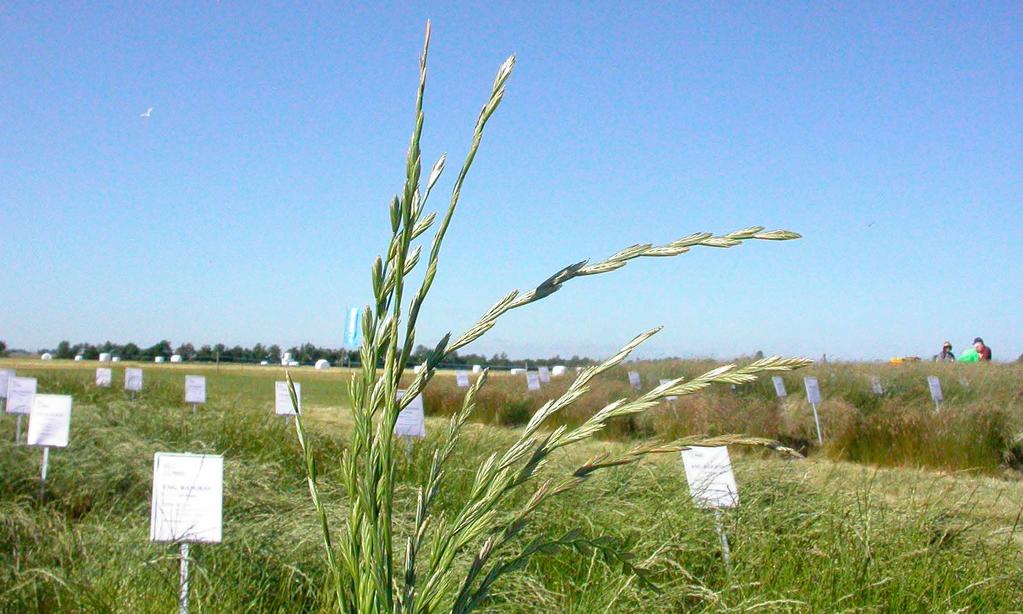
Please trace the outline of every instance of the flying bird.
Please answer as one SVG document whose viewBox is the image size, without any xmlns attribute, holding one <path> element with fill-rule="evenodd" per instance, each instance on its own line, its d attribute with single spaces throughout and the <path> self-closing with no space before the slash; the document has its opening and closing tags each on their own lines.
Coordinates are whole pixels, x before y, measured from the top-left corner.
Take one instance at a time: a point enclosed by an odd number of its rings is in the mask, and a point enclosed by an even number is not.
<svg viewBox="0 0 1023 614">
<path fill-rule="evenodd" d="M 140 114 L 140 117 L 144 118 L 148 118 L 150 117 L 153 110 L 153 107 L 149 107 L 144 113 Z"/>
</svg>

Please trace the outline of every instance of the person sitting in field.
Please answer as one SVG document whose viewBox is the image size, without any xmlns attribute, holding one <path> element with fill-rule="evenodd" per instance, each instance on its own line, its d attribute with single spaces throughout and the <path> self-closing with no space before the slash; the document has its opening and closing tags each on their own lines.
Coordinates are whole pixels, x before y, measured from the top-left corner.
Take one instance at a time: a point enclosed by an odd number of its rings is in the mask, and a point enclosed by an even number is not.
<svg viewBox="0 0 1023 614">
<path fill-rule="evenodd" d="M 991 349 L 985 344 L 982 338 L 976 337 L 974 340 L 974 346 L 979 356 L 980 361 L 991 361 L 992 357 Z"/>
<path fill-rule="evenodd" d="M 943 345 L 942 350 L 939 354 L 935 356 L 935 361 L 955 361 L 956 358 L 952 351 L 952 345 L 949 341 L 945 341 Z"/>
</svg>

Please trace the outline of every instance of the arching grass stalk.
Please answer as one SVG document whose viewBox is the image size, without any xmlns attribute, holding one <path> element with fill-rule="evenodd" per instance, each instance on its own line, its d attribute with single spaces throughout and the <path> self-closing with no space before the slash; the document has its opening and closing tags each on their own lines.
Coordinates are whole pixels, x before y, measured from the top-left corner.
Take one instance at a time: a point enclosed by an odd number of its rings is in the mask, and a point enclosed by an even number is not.
<svg viewBox="0 0 1023 614">
<path fill-rule="evenodd" d="M 361 371 L 349 382 L 354 423 L 349 446 L 340 458 L 341 479 L 349 501 L 342 531 L 332 527 L 317 488 L 316 469 L 302 416 L 296 416 L 298 436 L 305 455 L 308 485 L 321 525 L 323 542 L 339 609 L 344 612 L 375 613 L 471 612 L 483 603 L 495 581 L 526 564 L 532 556 L 565 548 L 599 550 L 637 573 L 643 573 L 604 539 L 586 537 L 578 531 L 521 544 L 517 541 L 533 513 L 549 499 L 579 486 L 595 472 L 608 467 L 630 464 L 649 454 L 678 450 L 693 443 L 775 445 L 770 441 L 732 436 L 714 439 L 698 438 L 640 445 L 620 455 L 595 457 L 568 475 L 552 475 L 546 467 L 551 453 L 593 437 L 614 418 L 639 413 L 657 405 L 666 396 L 690 394 L 714 383 L 738 384 L 751 381 L 761 372 L 790 370 L 809 363 L 799 359 L 767 358 L 742 367 L 724 366 L 689 381 L 672 380 L 634 399 L 620 399 L 601 409 L 577 428 L 544 429 L 545 421 L 587 393 L 590 380 L 623 361 L 658 329 L 641 334 L 605 362 L 583 370 L 564 394 L 540 407 L 513 446 L 488 458 L 477 471 L 474 484 L 462 509 L 450 516 L 433 516 L 432 504 L 444 485 L 444 467 L 458 443 L 461 430 L 475 409 L 474 397 L 487 380 L 486 371 L 467 392 L 461 410 L 452 416 L 445 438 L 434 452 L 428 479 L 418 492 L 414 529 L 404 537 L 404 562 L 396 564 L 393 525 L 396 456 L 393 430 L 399 413 L 425 388 L 446 356 L 476 340 L 492 328 L 503 314 L 551 295 L 572 278 L 611 272 L 638 258 L 678 256 L 698 246 L 728 248 L 750 240 L 790 240 L 798 234 L 753 227 L 718 236 L 706 232 L 690 235 L 665 245 L 635 244 L 595 264 L 584 260 L 561 269 L 529 292 L 509 292 L 460 337 L 443 336 L 400 401 L 395 395 L 415 343 L 417 318 L 437 273 L 441 247 L 459 200 L 461 188 L 479 148 L 486 124 L 501 103 L 515 60 L 512 56 L 500 66 L 489 97 L 477 119 L 470 148 L 455 182 L 447 208 L 434 234 L 423 279 L 403 311 L 407 277 L 420 261 L 421 246 L 412 243 L 434 225 L 436 214 L 425 214 L 426 204 L 445 166 L 445 156 L 437 160 L 423 185 L 420 143 L 424 121 L 423 106 L 431 26 L 427 24 L 415 109 L 415 123 L 407 153 L 405 186 L 390 204 L 391 236 L 385 258 L 376 258 L 371 271 L 375 302 L 364 311 Z M 523 488 L 535 488 L 526 505 L 514 510 L 509 495 Z"/>
</svg>

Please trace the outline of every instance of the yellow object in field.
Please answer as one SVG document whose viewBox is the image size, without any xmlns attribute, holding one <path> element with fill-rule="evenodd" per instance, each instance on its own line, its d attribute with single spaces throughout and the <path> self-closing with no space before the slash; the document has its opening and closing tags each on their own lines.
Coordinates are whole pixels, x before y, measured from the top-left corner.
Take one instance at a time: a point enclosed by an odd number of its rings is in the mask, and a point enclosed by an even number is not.
<svg viewBox="0 0 1023 614">
<path fill-rule="evenodd" d="M 918 362 L 922 359 L 917 356 L 906 356 L 902 357 L 892 357 L 888 363 L 895 365 L 902 364 L 910 362 Z"/>
</svg>

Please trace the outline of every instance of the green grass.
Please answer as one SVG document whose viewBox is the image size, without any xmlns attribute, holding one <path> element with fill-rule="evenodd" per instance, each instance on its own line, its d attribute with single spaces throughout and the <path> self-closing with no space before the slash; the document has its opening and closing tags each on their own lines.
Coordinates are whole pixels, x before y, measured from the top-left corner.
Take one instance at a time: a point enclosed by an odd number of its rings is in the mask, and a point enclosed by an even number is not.
<svg viewBox="0 0 1023 614">
<path fill-rule="evenodd" d="M 777 399 L 769 377 L 739 388 L 716 387 L 639 416 L 614 421 L 601 438 L 620 441 L 653 437 L 674 438 L 697 434 L 741 433 L 781 440 L 811 455 L 824 454 L 829 458 L 883 466 L 923 467 L 951 471 L 974 470 L 996 475 L 1023 468 L 1023 367 L 1013 364 L 937 364 L 928 362 L 909 365 L 838 363 L 782 375 L 790 397 L 784 402 Z M 274 381 L 284 380 L 284 368 L 276 367 L 118 363 L 113 369 L 112 392 L 127 398 L 123 390 L 123 366 L 142 366 L 146 385 L 140 399 L 153 394 L 184 407 L 183 386 L 185 374 L 206 375 L 209 396 L 251 409 L 272 411 Z M 646 390 L 663 378 L 697 375 L 718 365 L 709 361 L 659 361 L 634 363 L 614 370 L 594 383 L 592 392 L 554 419 L 560 423 L 577 426 L 607 402 L 634 395 L 627 382 L 627 370 L 639 370 Z M 520 426 L 546 401 L 565 390 L 574 374 L 554 379 L 537 394 L 526 391 L 525 377 L 496 372 L 480 394 L 476 420 L 498 426 Z M 346 381 L 352 371 L 334 368 L 324 372 L 302 367 L 291 372 L 302 387 L 303 405 L 311 409 L 349 407 Z M 90 399 L 96 362 L 0 360 L 0 368 L 14 368 L 22 375 L 48 374 L 54 386 L 76 387 Z M 424 393 L 427 415 L 446 416 L 459 406 L 464 390 L 456 388 L 453 373 L 441 373 Z M 824 450 L 818 450 L 810 406 L 806 403 L 802 377 L 815 374 L 821 382 L 823 402 L 819 409 L 825 436 Z M 928 373 L 940 376 L 946 401 L 937 413 L 925 383 Z M 886 388 L 883 397 L 872 394 L 869 376 L 880 375 Z M 348 419 L 346 413 L 330 412 L 330 420 Z"/>
<path fill-rule="evenodd" d="M 1019 526 L 1023 483 L 972 473 L 939 473 L 900 468 L 884 469 L 828 460 L 825 454 L 797 462 L 734 452 L 742 506 L 723 515 L 733 549 L 734 572 L 725 570 L 711 516 L 690 506 L 680 461 L 673 455 L 602 475 L 540 511 L 525 538 L 582 526 L 590 536 L 608 535 L 631 548 L 660 586 L 659 592 L 645 588 L 613 562 L 591 554 L 564 552 L 538 558 L 498 587 L 485 612 L 856 611 L 1014 611 L 1023 603 L 1023 542 Z M 319 533 L 306 491 L 301 455 L 294 435 L 271 410 L 275 369 L 195 369 L 191 366 L 146 366 L 147 391 L 133 404 L 120 389 L 98 390 L 89 385 L 93 365 L 35 363 L 41 391 L 74 394 L 71 446 L 52 452 L 46 502 L 36 501 L 40 450 L 12 445 L 13 418 L 2 418 L 0 452 L 0 612 L 169 612 L 176 608 L 176 548 L 147 542 L 152 456 L 157 451 L 208 452 L 225 454 L 224 543 L 193 547 L 193 612 L 321 612 L 331 607 Z M 306 394 L 310 429 L 323 478 L 320 482 L 331 515 L 346 509 L 334 472 L 348 423 L 341 374 L 302 370 L 296 378 L 315 392 Z M 436 509 L 443 515 L 457 509 L 482 458 L 514 441 L 514 431 L 488 425 L 471 426 Z M 414 488 L 427 477 L 429 451 L 442 427 L 441 419 L 429 419 L 430 436 L 398 469 L 396 503 L 399 527 L 412 524 Z M 999 367 L 972 371 L 969 391 L 947 392 L 949 413 L 998 398 L 1018 371 Z M 773 403 L 758 384 L 735 394 L 726 388 L 697 396 L 710 416 L 727 417 L 731 400 L 752 408 Z M 835 396 L 856 389 L 867 367 L 842 365 L 820 372 L 826 415 Z M 925 386 L 914 386 L 917 373 L 884 368 L 896 391 L 873 410 L 884 414 L 901 398 L 927 405 Z M 194 417 L 181 400 L 184 373 L 208 374 L 211 402 Z M 596 442 L 553 461 L 565 469 L 604 449 L 621 449 L 618 442 Z M 642 365 L 647 382 L 676 366 Z M 802 374 L 785 377 L 792 393 Z M 496 378 L 497 387 L 521 383 Z"/>
</svg>

